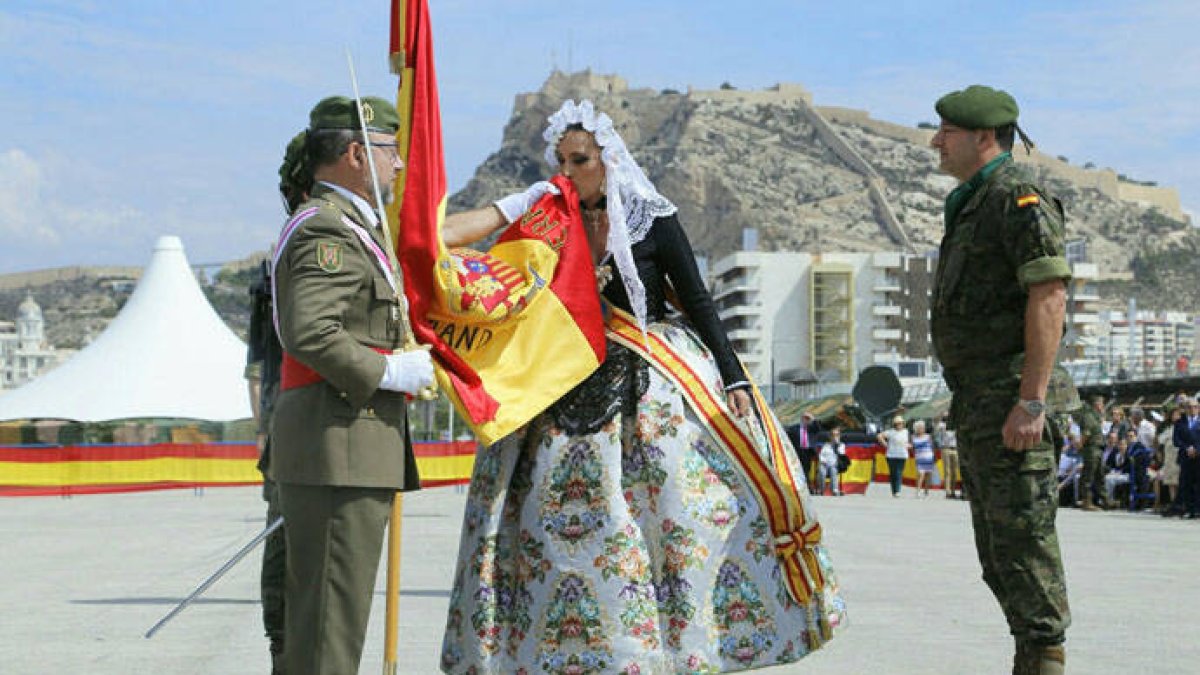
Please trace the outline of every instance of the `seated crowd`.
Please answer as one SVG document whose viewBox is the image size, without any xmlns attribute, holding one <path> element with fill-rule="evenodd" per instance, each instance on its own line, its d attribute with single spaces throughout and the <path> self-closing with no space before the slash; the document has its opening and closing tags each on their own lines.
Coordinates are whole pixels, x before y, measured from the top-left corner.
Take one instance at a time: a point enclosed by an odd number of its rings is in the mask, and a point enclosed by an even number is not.
<svg viewBox="0 0 1200 675">
<path fill-rule="evenodd" d="M 1086 410 L 1058 419 L 1064 442 L 1057 471 L 1060 505 L 1093 510 L 1153 511 L 1163 515 L 1200 519 L 1200 399 L 1181 396 L 1175 397 L 1147 415 L 1141 406 L 1105 406 L 1102 398 L 1091 401 L 1100 427 L 1083 424 Z M 826 431 L 806 412 L 802 423 L 786 429 L 799 455 L 813 495 L 844 495 L 839 475 L 849 463 L 846 454 L 846 442 L 876 442 L 887 449 L 889 472 L 915 461 L 917 470 L 917 495 L 929 495 L 929 486 L 944 487 L 947 478 L 940 472 L 950 471 L 953 477 L 945 496 L 964 498 L 961 490 L 954 430 L 948 427 L 946 414 L 939 417 L 932 434 L 925 433 L 926 423 L 918 419 L 911 424 L 911 432 L 900 415 L 892 420 L 894 428 L 877 435 L 871 432 L 846 434 L 836 427 Z M 892 445 L 906 449 L 907 458 L 892 460 Z M 899 481 L 893 482 L 893 495 L 899 496 Z M 942 462 L 935 465 L 932 460 L 934 449 Z M 1091 438 L 1091 433 L 1098 433 L 1101 442 Z"/>
</svg>

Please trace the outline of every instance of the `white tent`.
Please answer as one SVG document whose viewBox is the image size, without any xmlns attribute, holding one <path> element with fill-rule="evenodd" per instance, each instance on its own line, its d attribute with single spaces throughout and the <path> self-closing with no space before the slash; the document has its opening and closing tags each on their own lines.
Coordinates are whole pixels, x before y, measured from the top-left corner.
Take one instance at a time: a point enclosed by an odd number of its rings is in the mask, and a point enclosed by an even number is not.
<svg viewBox="0 0 1200 675">
<path fill-rule="evenodd" d="M 178 237 L 164 236 L 157 241 L 151 261 L 126 305 L 99 337 L 61 366 L 15 390 L 0 395 L 0 421 L 47 418 L 90 422 L 134 418 L 185 418 L 225 421 L 252 417 L 244 372 L 246 346 L 222 321 L 203 294 L 191 270 Z"/>
</svg>

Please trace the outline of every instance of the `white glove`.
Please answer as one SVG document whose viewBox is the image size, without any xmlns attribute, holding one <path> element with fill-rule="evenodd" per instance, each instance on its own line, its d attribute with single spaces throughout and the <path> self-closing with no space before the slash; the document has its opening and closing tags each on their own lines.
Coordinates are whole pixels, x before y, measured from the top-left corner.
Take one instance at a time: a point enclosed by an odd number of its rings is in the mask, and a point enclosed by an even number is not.
<svg viewBox="0 0 1200 675">
<path fill-rule="evenodd" d="M 493 203 L 501 212 L 507 222 L 511 223 L 523 215 L 540 199 L 547 193 L 556 195 L 560 194 L 560 190 L 549 181 L 540 181 L 533 184 L 523 192 L 511 194 Z"/>
<path fill-rule="evenodd" d="M 425 349 L 414 350 L 385 355 L 387 365 L 378 388 L 393 391 L 402 392 L 415 395 L 423 388 L 431 385 L 434 379 L 433 368 L 429 350 Z"/>
</svg>

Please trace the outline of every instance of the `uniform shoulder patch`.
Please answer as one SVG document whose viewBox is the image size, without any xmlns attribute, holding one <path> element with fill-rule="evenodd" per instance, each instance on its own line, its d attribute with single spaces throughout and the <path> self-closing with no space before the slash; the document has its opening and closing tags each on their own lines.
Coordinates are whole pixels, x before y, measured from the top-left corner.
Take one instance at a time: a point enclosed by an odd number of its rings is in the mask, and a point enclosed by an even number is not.
<svg viewBox="0 0 1200 675">
<path fill-rule="evenodd" d="M 342 243 L 331 241 L 318 241 L 316 251 L 317 263 L 320 268 L 327 272 L 337 272 L 342 269 L 343 259 Z"/>
<path fill-rule="evenodd" d="M 1040 204 L 1040 198 L 1038 194 L 1033 192 L 1020 195 L 1017 198 L 1016 203 L 1019 208 L 1023 208 L 1029 206 L 1035 206 Z"/>
</svg>

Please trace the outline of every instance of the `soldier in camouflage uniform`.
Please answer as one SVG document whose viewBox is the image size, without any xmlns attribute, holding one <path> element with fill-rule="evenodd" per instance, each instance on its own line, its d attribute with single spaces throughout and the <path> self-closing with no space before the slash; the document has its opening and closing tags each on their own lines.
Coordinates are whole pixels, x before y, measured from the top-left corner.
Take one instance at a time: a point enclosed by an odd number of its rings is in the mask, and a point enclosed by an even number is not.
<svg viewBox="0 0 1200 675">
<path fill-rule="evenodd" d="M 263 476 L 263 497 L 267 504 L 267 522 L 272 523 L 281 516 L 277 486 L 269 474 L 271 442 L 269 431 L 271 416 L 279 389 L 282 349 L 274 325 L 269 261 L 264 261 L 259 274 L 250 285 L 251 307 L 246 375 L 251 382 L 254 414 L 258 427 L 260 458 L 258 467 Z M 285 611 L 284 590 L 286 571 L 285 529 L 281 526 L 265 540 L 260 579 L 260 590 L 264 629 L 269 640 L 273 675 L 281 675 L 284 671 L 282 667 Z M 287 147 L 279 173 L 281 181 L 279 188 L 288 216 L 292 215 L 299 204 L 307 199 L 312 187 L 312 173 L 304 159 L 305 132 L 294 137 Z"/>
<path fill-rule="evenodd" d="M 1104 435 L 1102 429 L 1102 420 L 1104 408 L 1104 397 L 1096 396 L 1090 404 L 1082 407 L 1076 415 L 1080 420 L 1079 424 L 1083 438 L 1083 465 L 1080 484 L 1084 494 L 1081 509 L 1085 511 L 1098 511 L 1102 509 L 1095 503 L 1097 496 L 1102 495 L 1103 477 L 1103 469 L 1101 461 L 1104 442 Z"/>
<path fill-rule="evenodd" d="M 1055 361 L 1063 330 L 1067 281 L 1072 273 L 1064 255 L 1064 215 L 1060 203 L 1032 181 L 1029 173 L 1014 163 L 1010 153 L 1015 132 L 1028 141 L 1017 125 L 1017 103 L 1005 92 L 979 85 L 945 95 L 935 104 L 942 122 L 931 143 L 939 153 L 941 169 L 962 182 L 946 199 L 944 232 L 932 301 L 932 332 L 935 349 L 952 392 L 951 423 L 958 431 L 959 452 L 984 579 L 999 602 L 1016 641 L 1013 674 L 1055 674 L 1064 672 L 1065 652 L 1062 645 L 1070 620 L 1063 569 L 1055 524 L 1057 497 L 1055 474 L 1057 446 L 1046 414 L 1076 409 L 1078 397 L 1067 373 Z"/>
</svg>

